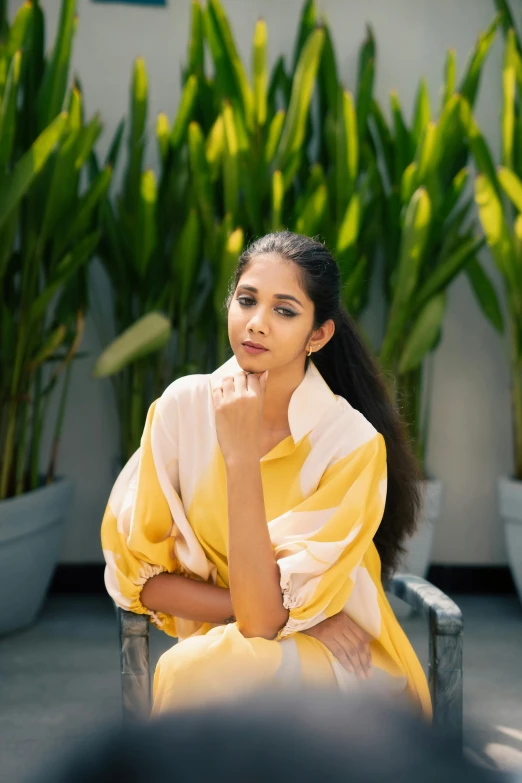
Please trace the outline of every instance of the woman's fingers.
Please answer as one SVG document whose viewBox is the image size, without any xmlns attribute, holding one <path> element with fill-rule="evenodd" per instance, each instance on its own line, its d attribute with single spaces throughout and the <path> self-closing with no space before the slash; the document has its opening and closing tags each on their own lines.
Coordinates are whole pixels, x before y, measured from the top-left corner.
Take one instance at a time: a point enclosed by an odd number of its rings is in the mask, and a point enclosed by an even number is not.
<svg viewBox="0 0 522 783">
<path fill-rule="evenodd" d="M 343 629 L 348 630 L 355 635 L 363 642 L 369 643 L 373 637 L 358 625 L 345 613 L 341 612 L 338 616 L 341 621 L 343 625 Z"/>
<path fill-rule="evenodd" d="M 360 664 L 360 667 L 365 677 L 371 676 L 371 670 L 372 666 L 371 653 L 369 643 L 363 642 L 356 638 L 347 634 L 344 634 L 344 644 L 348 647 L 350 659 L 357 658 Z"/>
<path fill-rule="evenodd" d="M 371 660 L 368 653 L 369 652 L 365 647 L 362 642 L 344 634 L 340 641 L 345 653 L 353 666 L 356 676 L 362 679 L 365 679 L 370 676 L 371 664 Z"/>
<path fill-rule="evenodd" d="M 342 664 L 345 669 L 351 673 L 355 673 L 355 668 L 352 664 L 346 653 L 344 648 L 341 644 L 337 643 L 338 644 L 333 644 L 330 650 L 337 660 Z"/>
<path fill-rule="evenodd" d="M 343 643 L 349 647 L 350 652 L 348 653 L 351 658 L 357 658 L 360 662 L 365 676 L 371 676 L 371 667 L 372 663 L 371 658 L 370 641 L 372 637 L 358 625 L 345 613 L 340 613 L 338 616 L 340 623 L 339 629 L 344 641 Z"/>
</svg>

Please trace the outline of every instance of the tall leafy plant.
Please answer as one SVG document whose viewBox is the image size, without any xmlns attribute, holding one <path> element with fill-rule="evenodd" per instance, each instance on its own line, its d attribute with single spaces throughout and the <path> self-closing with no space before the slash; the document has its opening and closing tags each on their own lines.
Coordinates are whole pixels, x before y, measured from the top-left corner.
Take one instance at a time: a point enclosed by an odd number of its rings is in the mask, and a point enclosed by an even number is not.
<svg viewBox="0 0 522 783">
<path fill-rule="evenodd" d="M 504 10 L 507 29 L 502 77 L 502 142 L 501 165 L 495 166 L 490 150 L 469 110 L 467 114 L 469 141 L 479 172 L 475 182 L 475 198 L 483 231 L 492 255 L 503 281 L 508 314 L 514 439 L 514 478 L 522 482 L 522 63 L 521 44 L 506 6 Z"/>
<path fill-rule="evenodd" d="M 392 380 L 393 391 L 401 407 L 421 464 L 425 462 L 429 400 L 424 406 L 425 360 L 440 342 L 449 286 L 461 272 L 466 272 L 480 307 L 498 330 L 503 328 L 501 312 L 494 288 L 476 256 L 484 241 L 477 236 L 470 215 L 473 199 L 466 189 L 469 180 L 466 108 L 474 105 L 478 91 L 482 68 L 499 23 L 498 16 L 487 31 L 480 34 L 467 62 L 462 78 L 457 85 L 455 52 L 448 52 L 438 111 L 433 112 L 426 82 L 421 80 L 415 101 L 411 123 L 407 123 L 397 94 L 392 91 L 390 105 L 391 123 L 387 122 L 378 103 L 373 101 L 370 118 L 382 174 L 382 245 L 384 260 L 384 296 L 387 309 L 385 331 L 379 351 L 381 365 Z"/>
<path fill-rule="evenodd" d="M 203 317 L 201 296 L 196 292 L 206 284 L 200 280 L 202 247 L 206 238 L 195 195 L 198 185 L 190 177 L 188 137 L 189 124 L 196 109 L 199 85 L 196 73 L 187 73 L 178 110 L 172 121 L 163 113 L 158 116 L 155 131 L 159 165 L 157 174 L 145 165 L 149 89 L 145 63 L 141 57 L 135 61 L 130 94 L 130 109 L 127 124 L 121 121 L 109 150 L 105 165 L 116 165 L 125 139 L 125 168 L 120 192 L 107 194 L 100 204 L 99 215 L 102 232 L 99 255 L 110 283 L 114 326 L 119 338 L 107 347 L 95 368 L 95 376 L 111 376 L 120 418 L 120 456 L 126 460 L 138 446 L 147 407 L 171 379 L 197 368 L 195 363 L 190 363 L 188 342 L 193 325 Z M 92 177 L 99 176 L 99 162 L 93 152 L 90 162 Z M 189 45 L 193 49 L 193 35 Z"/>
<path fill-rule="evenodd" d="M 63 422 L 73 358 L 78 354 L 87 303 L 84 268 L 97 246 L 100 234 L 91 228 L 94 207 L 109 185 L 111 169 L 103 169 L 89 187 L 82 187 L 81 172 L 102 127 L 97 116 L 85 124 L 80 86 L 76 83 L 67 90 L 69 64 L 76 21 L 74 0 L 63 0 L 54 49 L 47 58 L 44 53 L 44 14 L 36 0 L 24 4 L 10 26 L 5 16 L 0 22 L 3 35 L 0 51 L 0 366 L 0 500 L 25 492 L 39 486 L 42 432 L 47 420 L 52 391 L 59 388 L 59 402 L 46 473 L 48 483 L 54 478 L 60 434 Z"/>
</svg>

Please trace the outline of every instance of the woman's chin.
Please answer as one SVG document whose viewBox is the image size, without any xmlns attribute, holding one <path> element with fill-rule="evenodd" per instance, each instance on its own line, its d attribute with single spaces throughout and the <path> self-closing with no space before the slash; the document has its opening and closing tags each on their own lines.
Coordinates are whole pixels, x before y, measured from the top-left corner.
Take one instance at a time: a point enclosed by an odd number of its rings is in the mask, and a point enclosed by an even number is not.
<svg viewBox="0 0 522 783">
<path fill-rule="evenodd" d="M 243 352 L 235 355 L 238 364 L 243 371 L 249 373 L 261 373 L 268 369 L 266 359 L 260 354 L 257 356 L 248 356 Z"/>
</svg>

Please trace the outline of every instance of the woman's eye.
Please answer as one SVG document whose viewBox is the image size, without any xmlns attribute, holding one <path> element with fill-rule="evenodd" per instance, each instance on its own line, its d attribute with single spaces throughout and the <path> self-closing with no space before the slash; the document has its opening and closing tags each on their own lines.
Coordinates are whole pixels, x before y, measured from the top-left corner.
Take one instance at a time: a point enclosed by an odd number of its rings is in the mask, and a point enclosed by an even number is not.
<svg viewBox="0 0 522 783">
<path fill-rule="evenodd" d="M 242 297 L 238 297 L 237 300 L 241 306 L 249 307 L 256 303 L 251 297 Z M 286 308 L 278 308 L 277 311 L 285 317 L 292 317 L 298 314 L 294 313 L 296 312 L 290 310 Z"/>
</svg>

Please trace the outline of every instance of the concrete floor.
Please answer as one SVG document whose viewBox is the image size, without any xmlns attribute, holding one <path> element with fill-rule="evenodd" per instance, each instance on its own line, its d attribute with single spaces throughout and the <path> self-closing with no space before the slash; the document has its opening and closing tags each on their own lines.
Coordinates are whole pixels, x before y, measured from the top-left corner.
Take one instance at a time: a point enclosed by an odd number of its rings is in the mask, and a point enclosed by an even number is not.
<svg viewBox="0 0 522 783">
<path fill-rule="evenodd" d="M 112 605 L 106 596 L 69 596 L 55 595 L 50 597 L 38 622 L 31 628 L 0 640 L 0 782 L 11 783 L 28 780 L 52 758 L 82 741 L 106 723 L 118 719 L 120 712 L 120 687 L 117 630 Z M 456 600 L 463 610 L 465 622 L 464 663 L 466 743 L 469 752 L 488 766 L 506 771 L 522 769 L 522 609 L 515 596 L 457 596 Z M 400 619 L 424 666 L 427 661 L 426 629 L 420 617 Z M 162 653 L 173 641 L 152 627 L 151 642 L 151 666 Z"/>
</svg>

